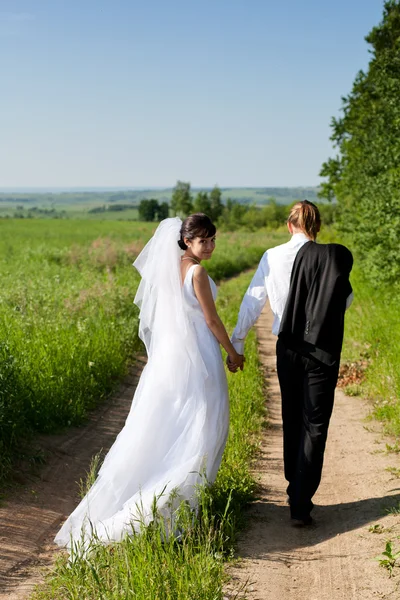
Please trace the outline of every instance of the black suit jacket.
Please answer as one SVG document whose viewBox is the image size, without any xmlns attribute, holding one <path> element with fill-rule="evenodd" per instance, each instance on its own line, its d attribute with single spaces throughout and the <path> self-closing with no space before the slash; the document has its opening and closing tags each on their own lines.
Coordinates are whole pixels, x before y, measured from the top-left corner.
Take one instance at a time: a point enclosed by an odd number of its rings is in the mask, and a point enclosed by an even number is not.
<svg viewBox="0 0 400 600">
<path fill-rule="evenodd" d="M 349 277 L 353 263 L 352 253 L 344 246 L 339 244 L 318 244 L 310 241 L 302 246 L 297 255 L 293 267 L 288 298 L 282 319 L 279 337 L 290 348 L 330 366 L 339 365 L 343 340 L 346 300 L 352 290 Z"/>
</svg>

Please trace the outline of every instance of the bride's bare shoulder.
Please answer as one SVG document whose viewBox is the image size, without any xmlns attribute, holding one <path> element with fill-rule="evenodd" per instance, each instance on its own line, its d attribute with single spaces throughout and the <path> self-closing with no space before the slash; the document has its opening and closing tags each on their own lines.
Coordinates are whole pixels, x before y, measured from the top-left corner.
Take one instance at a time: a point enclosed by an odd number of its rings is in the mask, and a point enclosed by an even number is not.
<svg viewBox="0 0 400 600">
<path fill-rule="evenodd" d="M 200 264 L 198 265 L 196 265 L 196 267 L 194 270 L 193 277 L 198 280 L 200 281 L 203 279 L 204 279 L 208 278 L 208 274 L 204 266 Z"/>
<path fill-rule="evenodd" d="M 182 281 L 184 281 L 189 271 L 193 268 L 193 278 L 196 282 L 201 283 L 207 276 L 207 272 L 203 266 L 199 264 L 193 264 L 185 265 L 181 264 L 180 268 Z"/>
<path fill-rule="evenodd" d="M 194 270 L 193 279 L 193 283 L 196 290 L 210 290 L 210 282 L 208 274 L 206 269 L 202 265 L 198 265 Z"/>
</svg>

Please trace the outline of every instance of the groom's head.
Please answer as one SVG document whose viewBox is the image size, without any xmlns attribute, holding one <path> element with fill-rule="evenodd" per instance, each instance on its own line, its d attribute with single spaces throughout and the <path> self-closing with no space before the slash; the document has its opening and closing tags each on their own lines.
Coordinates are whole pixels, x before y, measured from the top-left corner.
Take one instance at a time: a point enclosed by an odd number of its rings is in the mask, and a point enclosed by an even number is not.
<svg viewBox="0 0 400 600">
<path fill-rule="evenodd" d="M 299 233 L 303 233 L 312 240 L 315 240 L 321 226 L 321 218 L 319 210 L 317 206 L 308 200 L 304 200 L 296 203 L 291 210 L 287 221 L 288 229 L 291 234 Z"/>
</svg>

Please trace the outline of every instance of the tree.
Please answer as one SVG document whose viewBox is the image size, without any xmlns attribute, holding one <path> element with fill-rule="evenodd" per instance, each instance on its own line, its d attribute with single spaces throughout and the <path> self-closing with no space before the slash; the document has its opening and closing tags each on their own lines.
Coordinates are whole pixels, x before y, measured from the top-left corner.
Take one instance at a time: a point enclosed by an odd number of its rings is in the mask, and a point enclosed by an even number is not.
<svg viewBox="0 0 400 600">
<path fill-rule="evenodd" d="M 181 216 L 185 217 L 191 213 L 193 209 L 191 191 L 189 182 L 183 182 L 178 180 L 176 185 L 173 191 L 171 201 L 171 208 L 175 215 L 179 214 Z"/>
<path fill-rule="evenodd" d="M 145 221 L 154 221 L 158 214 L 160 208 L 157 200 L 153 199 L 142 199 L 139 205 L 139 219 Z"/>
<path fill-rule="evenodd" d="M 223 213 L 224 206 L 222 202 L 222 192 L 216 184 L 210 193 L 210 200 L 211 206 L 210 215 L 209 215 L 214 222 L 217 222 Z"/>
<path fill-rule="evenodd" d="M 228 197 L 226 201 L 226 209 L 229 211 L 231 211 L 232 208 L 235 203 L 236 202 L 229 197 Z"/>
<path fill-rule="evenodd" d="M 371 47 L 371 59 L 367 72 L 360 71 L 355 80 L 350 94 L 342 100 L 342 116 L 331 121 L 332 134 L 331 139 L 338 151 L 337 156 L 323 163 L 320 175 L 327 178 L 322 188 L 322 194 L 330 200 L 334 195 L 338 201 L 338 216 L 340 230 L 354 245 L 367 277 L 378 283 L 392 283 L 400 280 L 400 246 L 399 241 L 400 215 L 400 0 L 390 0 L 385 2 L 382 22 L 372 30 L 366 38 Z"/>
<path fill-rule="evenodd" d="M 159 205 L 159 206 L 157 214 L 157 219 L 160 221 L 164 219 L 168 218 L 169 214 L 169 204 L 166 202 L 164 202 Z"/>
<path fill-rule="evenodd" d="M 253 205 L 251 206 L 245 206 L 246 212 L 241 216 L 241 220 L 240 224 L 250 231 L 253 231 L 262 227 L 265 223 L 263 212 L 261 209 Z"/>
<path fill-rule="evenodd" d="M 196 212 L 203 213 L 209 216 L 211 215 L 211 205 L 207 192 L 204 192 L 200 191 L 197 195 L 195 199 L 193 207 L 193 211 Z"/>
<path fill-rule="evenodd" d="M 278 204 L 274 198 L 269 199 L 269 203 L 262 208 L 263 220 L 263 225 L 274 229 L 284 224 L 287 218 L 288 208 L 287 206 Z"/>
</svg>

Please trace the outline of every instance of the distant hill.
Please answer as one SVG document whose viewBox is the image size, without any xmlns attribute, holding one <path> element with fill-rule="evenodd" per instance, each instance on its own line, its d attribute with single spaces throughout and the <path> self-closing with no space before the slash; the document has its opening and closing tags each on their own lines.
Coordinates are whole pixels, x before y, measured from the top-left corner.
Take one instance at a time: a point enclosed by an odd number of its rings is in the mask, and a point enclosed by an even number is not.
<svg viewBox="0 0 400 600">
<path fill-rule="evenodd" d="M 229 197 L 242 203 L 253 203 L 259 205 L 266 204 L 273 198 L 280 204 L 289 204 L 297 200 L 302 200 L 307 199 L 311 201 L 321 201 L 317 196 L 319 187 L 264 187 L 262 188 L 221 188 L 225 200 Z"/>
<path fill-rule="evenodd" d="M 142 199 L 154 198 L 161 202 L 171 202 L 172 188 L 161 189 L 157 188 L 150 189 L 131 189 L 97 190 L 46 191 L 42 189 L 35 191 L 23 191 L 0 190 L 0 212 L 10 208 L 15 209 L 18 204 L 27 208 L 34 206 L 42 208 L 52 207 L 58 210 L 86 211 L 95 207 L 115 203 L 131 204 L 136 207 Z M 221 187 L 223 201 L 230 198 L 241 203 L 260 205 L 266 204 L 273 198 L 280 204 L 289 204 L 296 200 L 303 199 L 322 202 L 317 198 L 318 187 L 250 187 L 246 188 L 234 187 Z M 212 188 L 192 188 L 192 192 L 194 196 L 200 191 L 208 191 Z"/>
</svg>

